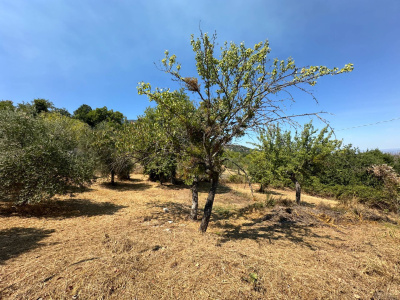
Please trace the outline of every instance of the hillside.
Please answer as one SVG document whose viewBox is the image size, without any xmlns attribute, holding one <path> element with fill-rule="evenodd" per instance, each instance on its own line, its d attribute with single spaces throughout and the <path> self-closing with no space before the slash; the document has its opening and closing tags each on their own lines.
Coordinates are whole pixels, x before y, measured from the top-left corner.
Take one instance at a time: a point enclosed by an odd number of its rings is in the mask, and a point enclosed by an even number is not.
<svg viewBox="0 0 400 300">
<path fill-rule="evenodd" d="M 232 144 L 231 144 L 226 146 L 227 149 L 232 151 L 241 153 L 246 154 L 250 153 L 250 152 L 252 149 L 248 147 L 242 145 Z"/>
<path fill-rule="evenodd" d="M 392 218 L 358 207 L 350 212 L 339 208 L 330 209 L 336 202 L 304 195 L 305 204 L 301 206 L 293 206 L 289 200 L 295 198 L 291 191 L 271 191 L 266 202 L 266 194 L 256 194 L 254 202 L 243 185 L 227 184 L 219 188 L 209 230 L 205 235 L 198 232 L 199 223 L 187 220 L 190 203 L 190 190 L 183 186 L 161 185 L 144 180 L 143 175 L 134 175 L 133 180 L 120 182 L 115 187 L 99 182 L 83 193 L 65 197 L 29 210 L 16 212 L 13 208 L 3 205 L 0 211 L 0 298 L 5 299 L 238 299 L 394 299 L 400 298 L 400 234 L 398 222 Z M 204 204 L 207 190 L 204 185 L 200 190 L 200 206 Z"/>
</svg>

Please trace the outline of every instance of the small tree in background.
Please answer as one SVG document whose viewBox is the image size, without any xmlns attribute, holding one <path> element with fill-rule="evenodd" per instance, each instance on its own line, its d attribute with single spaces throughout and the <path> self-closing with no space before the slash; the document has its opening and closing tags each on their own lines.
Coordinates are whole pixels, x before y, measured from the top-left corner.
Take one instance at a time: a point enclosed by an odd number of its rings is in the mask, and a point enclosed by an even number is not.
<svg viewBox="0 0 400 300">
<path fill-rule="evenodd" d="M 255 180 L 259 182 L 263 185 L 267 185 L 274 181 L 284 182 L 285 180 L 290 179 L 294 185 L 296 190 L 296 201 L 299 205 L 301 198 L 301 185 L 312 177 L 321 173 L 321 169 L 325 166 L 325 159 L 335 151 L 339 149 L 341 142 L 332 138 L 332 132 L 328 132 L 328 126 L 319 131 L 314 128 L 311 122 L 305 125 L 301 133 L 296 132 L 293 138 L 290 131 L 282 132 L 278 126 L 270 126 L 267 131 L 260 134 L 259 140 L 261 143 L 258 150 L 252 153 L 252 165 L 250 172 Z"/>
<path fill-rule="evenodd" d="M 89 105 L 83 104 L 78 108 L 78 109 L 73 112 L 73 118 L 80 120 L 88 124 L 88 115 L 92 110 L 92 109 Z"/>
<path fill-rule="evenodd" d="M 196 112 L 195 107 L 183 90 L 164 93 L 164 104 L 169 106 L 170 109 L 166 109 L 160 104 L 153 108 L 146 109 L 145 114 L 139 117 L 137 121 L 126 129 L 132 130 L 124 135 L 126 144 L 130 145 L 130 152 L 133 157 L 144 166 L 145 172 L 157 180 L 163 181 L 163 177 L 165 179 L 170 178 L 173 182 L 177 173 L 186 183 L 192 185 L 192 209 L 190 215 L 191 219 L 197 219 L 198 201 L 198 176 L 204 173 L 204 169 L 200 163 L 201 159 L 201 134 L 195 134 L 200 132 L 198 128 L 198 121 L 195 116 Z M 129 149 L 126 145 L 122 145 L 123 148 Z"/>
<path fill-rule="evenodd" d="M 253 181 L 260 183 L 260 192 L 264 192 L 265 188 L 272 184 L 276 185 L 279 183 L 285 185 L 284 181 L 287 181 L 288 177 L 287 169 L 291 163 L 293 156 L 292 151 L 295 150 L 292 144 L 292 137 L 289 131 L 282 133 L 282 132 L 279 126 L 270 125 L 267 130 L 261 130 L 258 138 L 260 143 L 257 147 L 257 149 L 252 151 L 249 156 L 250 162 L 249 169 L 249 173 Z"/>
<path fill-rule="evenodd" d="M 108 110 L 107 107 L 97 108 L 93 110 L 89 105 L 83 104 L 78 109 L 73 112 L 73 117 L 82 121 L 88 124 L 93 128 L 103 122 L 107 122 L 114 123 L 120 125 L 124 122 L 124 118 L 123 114 L 118 111 Z"/>
<path fill-rule="evenodd" d="M 148 175 L 150 180 L 155 181 L 159 180 L 161 184 L 165 181 L 169 179 L 173 182 L 175 179 L 177 168 L 177 157 L 179 154 L 179 149 L 174 149 L 173 134 L 176 130 L 172 129 L 168 119 L 164 118 L 164 117 L 157 108 L 147 108 L 143 116 L 139 117 L 135 124 L 136 128 L 140 128 L 141 134 L 137 133 L 141 139 L 141 141 L 138 145 L 141 149 L 135 153 L 140 156 L 139 160 L 144 169 L 144 173 Z"/>
<path fill-rule="evenodd" d="M 44 99 L 41 99 L 37 98 L 39 99 L 34 99 L 32 104 L 37 114 L 39 114 L 43 112 L 49 112 L 53 109 L 55 108 L 53 103 L 48 100 Z"/>
<path fill-rule="evenodd" d="M 93 131 L 91 142 L 91 147 L 92 151 L 96 157 L 98 163 L 98 167 L 102 174 L 111 176 L 111 184 L 115 185 L 115 176 L 118 175 L 123 178 L 132 171 L 133 165 L 132 158 L 124 152 L 121 148 L 117 146 L 121 139 L 124 132 L 123 127 L 116 124 L 106 122 L 102 122 L 96 126 L 96 127 Z"/>
</svg>

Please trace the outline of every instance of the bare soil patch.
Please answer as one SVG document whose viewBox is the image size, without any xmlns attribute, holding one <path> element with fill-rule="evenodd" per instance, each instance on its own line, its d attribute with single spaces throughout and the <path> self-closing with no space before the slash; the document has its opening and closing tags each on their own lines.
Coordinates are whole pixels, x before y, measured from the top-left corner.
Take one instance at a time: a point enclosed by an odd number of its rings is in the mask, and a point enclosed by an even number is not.
<svg viewBox="0 0 400 300">
<path fill-rule="evenodd" d="M 359 208 L 350 210 L 335 207 L 336 202 L 324 199 L 303 197 L 305 205 L 297 206 L 290 203 L 294 197 L 290 191 L 276 191 L 268 196 L 256 193 L 254 201 L 243 184 L 229 184 L 219 188 L 209 229 L 205 235 L 198 232 L 199 223 L 187 219 L 190 207 L 190 190 L 184 186 L 161 185 L 146 181 L 142 175 L 134 175 L 131 181 L 118 182 L 115 187 L 99 182 L 83 193 L 61 198 L 25 211 L 19 211 L 5 205 L 0 208 L 0 299 L 247 299 L 400 299 L 400 232 L 397 218 Z M 200 208 L 205 204 L 207 184 L 200 191 Z M 272 207 L 266 205 L 267 200 L 274 200 L 277 205 Z"/>
</svg>

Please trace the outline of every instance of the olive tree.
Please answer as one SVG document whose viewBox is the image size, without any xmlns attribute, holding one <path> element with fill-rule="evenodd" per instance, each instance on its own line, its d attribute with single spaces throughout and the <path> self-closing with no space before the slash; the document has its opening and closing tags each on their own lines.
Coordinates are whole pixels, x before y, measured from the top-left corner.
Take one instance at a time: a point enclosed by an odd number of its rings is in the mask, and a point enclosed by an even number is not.
<svg viewBox="0 0 400 300">
<path fill-rule="evenodd" d="M 216 46 L 216 34 L 211 35 L 201 33 L 200 37 L 195 39 L 192 34 L 191 43 L 194 52 L 198 77 L 182 75 L 181 66 L 177 61 L 176 56 L 165 52 L 165 57 L 162 61 L 162 70 L 171 75 L 173 79 L 179 82 L 188 92 L 192 92 L 196 110 L 192 116 L 187 116 L 184 111 L 175 110 L 176 118 L 180 119 L 184 125 L 190 142 L 195 141 L 193 145 L 193 162 L 203 167 L 211 182 L 211 186 L 204 209 L 204 213 L 200 227 L 200 232 L 206 232 L 209 223 L 216 191 L 224 160 L 223 154 L 225 146 L 235 138 L 242 136 L 250 129 L 280 120 L 286 122 L 290 122 L 294 116 L 286 115 L 285 106 L 281 101 L 289 95 L 290 101 L 295 101 L 290 95 L 291 88 L 307 91 L 305 85 L 315 85 L 318 78 L 327 75 L 333 75 L 353 71 L 353 64 L 348 64 L 341 68 L 330 68 L 322 66 L 297 67 L 292 57 L 286 60 L 270 59 L 270 49 L 268 41 L 258 43 L 253 48 L 246 48 L 244 44 L 226 43 L 218 50 Z M 166 110 L 170 111 L 175 109 L 174 103 L 169 101 L 171 90 L 158 88 L 152 89 L 150 83 L 141 82 L 138 87 L 139 94 L 148 96 L 151 101 L 155 101 Z"/>
<path fill-rule="evenodd" d="M 13 202 L 17 204 L 25 204 L 38 202 L 49 199 L 56 194 L 63 194 L 72 186 L 82 186 L 91 182 L 93 175 L 93 161 L 87 150 L 87 139 L 89 127 L 81 122 L 55 113 L 43 114 L 35 117 L 34 114 L 22 111 L 4 110 L 0 112 L 0 200 Z"/>
</svg>

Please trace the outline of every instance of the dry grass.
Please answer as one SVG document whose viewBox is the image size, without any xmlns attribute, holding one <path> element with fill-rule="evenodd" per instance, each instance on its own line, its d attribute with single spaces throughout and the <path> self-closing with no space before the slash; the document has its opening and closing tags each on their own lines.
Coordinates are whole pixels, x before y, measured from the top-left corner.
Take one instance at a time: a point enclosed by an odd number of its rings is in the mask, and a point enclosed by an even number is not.
<svg viewBox="0 0 400 300">
<path fill-rule="evenodd" d="M 248 191 L 241 185 L 230 184 L 219 189 L 208 233 L 203 235 L 198 232 L 199 223 L 187 220 L 190 204 L 190 191 L 182 186 L 163 186 L 143 180 L 142 175 L 133 175 L 134 179 L 120 183 L 115 187 L 99 183 L 87 191 L 74 197 L 65 197 L 33 209 L 21 211 L 8 207 L 0 208 L 0 298 L 9 299 L 228 299 L 398 299 L 400 295 L 400 230 L 393 218 L 377 222 L 378 218 L 368 217 L 371 212 L 359 209 L 350 211 L 334 207 L 335 202 L 313 197 L 303 197 L 305 205 L 295 206 L 285 199 L 295 199 L 289 191 L 274 191 L 269 197 L 279 204 L 271 208 L 265 203 L 266 195 L 256 194 L 256 201 L 252 200 Z M 200 205 L 204 205 L 207 188 L 202 188 L 200 195 Z M 164 207 L 169 209 L 168 214 L 163 211 Z"/>
</svg>

